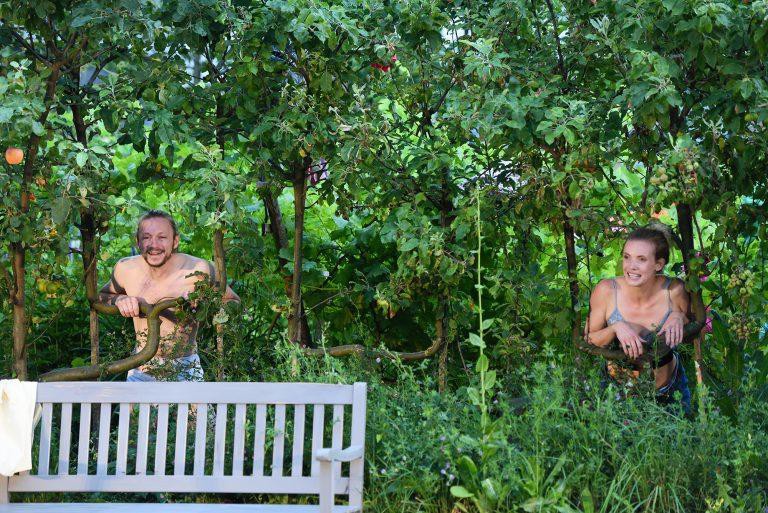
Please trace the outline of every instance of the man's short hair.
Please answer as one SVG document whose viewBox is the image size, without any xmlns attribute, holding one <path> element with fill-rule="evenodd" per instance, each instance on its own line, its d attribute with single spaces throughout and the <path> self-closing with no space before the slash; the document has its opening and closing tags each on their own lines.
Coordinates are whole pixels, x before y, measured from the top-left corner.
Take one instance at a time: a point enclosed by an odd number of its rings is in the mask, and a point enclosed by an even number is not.
<svg viewBox="0 0 768 513">
<path fill-rule="evenodd" d="M 146 212 L 139 220 L 137 226 L 136 235 L 136 239 L 139 240 L 140 229 L 142 222 L 149 219 L 156 218 L 161 218 L 167 220 L 170 224 L 172 228 L 174 237 L 178 236 L 178 229 L 175 221 L 171 215 L 165 211 L 153 209 Z"/>
</svg>

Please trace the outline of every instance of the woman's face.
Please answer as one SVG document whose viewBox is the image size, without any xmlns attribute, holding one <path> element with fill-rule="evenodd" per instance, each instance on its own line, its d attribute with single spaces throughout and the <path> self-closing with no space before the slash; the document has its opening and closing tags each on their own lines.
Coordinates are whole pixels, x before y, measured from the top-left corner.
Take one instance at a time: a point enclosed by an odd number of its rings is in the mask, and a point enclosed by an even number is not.
<svg viewBox="0 0 768 513">
<path fill-rule="evenodd" d="M 623 271 L 626 282 L 633 286 L 640 286 L 654 279 L 655 275 L 660 272 L 665 263 L 664 259 L 656 259 L 655 254 L 655 246 L 652 242 L 643 240 L 631 240 L 626 242 L 623 253 Z"/>
</svg>

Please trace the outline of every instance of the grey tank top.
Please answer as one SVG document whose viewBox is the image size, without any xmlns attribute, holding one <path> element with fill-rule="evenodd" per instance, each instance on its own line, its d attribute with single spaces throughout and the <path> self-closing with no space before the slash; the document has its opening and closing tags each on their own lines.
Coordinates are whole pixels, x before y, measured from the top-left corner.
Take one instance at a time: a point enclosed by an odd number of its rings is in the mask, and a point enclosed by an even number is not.
<svg viewBox="0 0 768 513">
<path fill-rule="evenodd" d="M 611 314 L 607 320 L 607 324 L 611 325 L 625 320 L 620 312 L 618 308 L 618 285 L 615 278 L 611 280 L 611 281 L 614 292 L 615 306 Z M 658 325 L 657 332 L 661 329 L 671 313 L 672 313 L 672 305 L 670 289 L 671 277 L 667 277 L 663 288 L 667 290 L 668 302 L 668 310 Z"/>
</svg>

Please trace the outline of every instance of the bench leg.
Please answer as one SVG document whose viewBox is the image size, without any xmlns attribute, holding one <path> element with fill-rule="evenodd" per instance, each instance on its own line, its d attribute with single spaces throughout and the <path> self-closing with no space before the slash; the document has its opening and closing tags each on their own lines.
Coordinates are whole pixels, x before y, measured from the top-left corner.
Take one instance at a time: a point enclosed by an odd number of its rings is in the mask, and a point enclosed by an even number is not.
<svg viewBox="0 0 768 513">
<path fill-rule="evenodd" d="M 319 464 L 320 486 L 320 494 L 319 499 L 320 513 L 332 513 L 334 502 L 334 490 L 335 486 L 334 479 L 334 475 L 332 466 L 332 462 L 326 461 L 320 461 Z"/>
<path fill-rule="evenodd" d="M 4 476 L 0 476 L 0 504 L 5 504 L 9 503 L 9 495 L 8 488 L 9 478 Z"/>
</svg>

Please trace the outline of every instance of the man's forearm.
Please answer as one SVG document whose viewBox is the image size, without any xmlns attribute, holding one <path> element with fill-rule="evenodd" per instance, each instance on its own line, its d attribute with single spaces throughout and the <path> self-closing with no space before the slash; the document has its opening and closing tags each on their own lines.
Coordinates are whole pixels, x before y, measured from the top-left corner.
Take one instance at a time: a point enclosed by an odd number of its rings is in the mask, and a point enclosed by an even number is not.
<svg viewBox="0 0 768 513">
<path fill-rule="evenodd" d="M 124 295 L 124 294 L 108 292 L 99 292 L 99 302 L 110 305 L 114 305 L 119 297 Z"/>
</svg>

